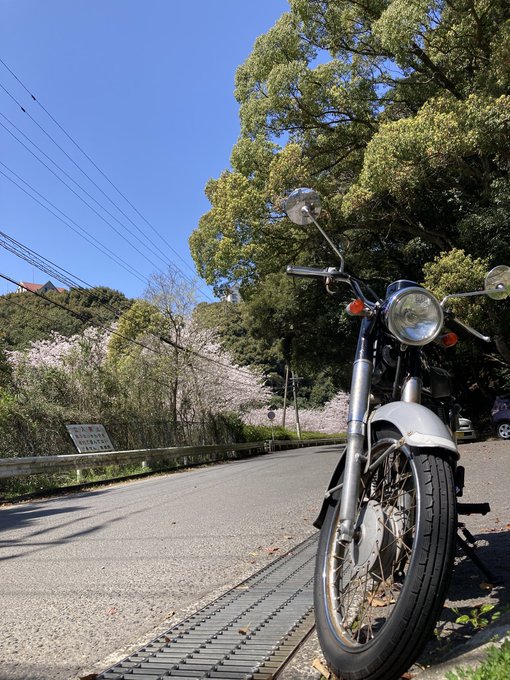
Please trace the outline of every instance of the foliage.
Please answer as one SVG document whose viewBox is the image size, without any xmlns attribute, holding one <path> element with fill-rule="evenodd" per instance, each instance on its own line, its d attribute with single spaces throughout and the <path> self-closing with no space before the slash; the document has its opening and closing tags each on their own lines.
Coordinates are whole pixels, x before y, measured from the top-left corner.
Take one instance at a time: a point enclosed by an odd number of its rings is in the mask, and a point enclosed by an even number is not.
<svg viewBox="0 0 510 680">
<path fill-rule="evenodd" d="M 387 283 L 398 278 L 423 279 L 425 266 L 443 253 L 463 251 L 467 262 L 485 261 L 491 266 L 510 260 L 510 243 L 507 238 L 510 198 L 508 121 L 510 112 L 510 8 L 506 0 L 459 0 L 456 4 L 439 0 L 366 0 L 289 0 L 290 8 L 267 33 L 256 40 L 252 52 L 236 73 L 236 95 L 240 109 L 240 137 L 231 153 L 231 167 L 206 185 L 206 193 L 211 206 L 190 238 L 190 247 L 199 271 L 217 289 L 239 282 L 246 305 L 248 335 L 262 337 L 273 347 L 287 339 L 299 306 L 304 327 L 292 350 L 295 360 L 322 370 L 352 353 L 353 333 L 338 338 L 331 333 L 335 304 L 317 304 L 307 285 L 298 286 L 292 295 L 278 277 L 288 263 L 326 266 L 336 263 L 316 231 L 295 227 L 283 214 L 283 199 L 295 186 L 314 186 L 323 197 L 322 223 L 334 241 L 343 243 L 347 267 L 382 293 Z M 503 302 L 489 322 L 501 351 L 510 329 L 510 308 Z M 490 303 L 472 306 L 468 314 L 487 316 Z M 501 382 L 504 369 L 495 367 L 487 386 Z M 493 360 L 476 351 L 476 371 Z M 346 385 L 345 375 L 336 374 L 333 383 Z M 336 351 L 333 357 L 325 338 L 331 339 Z"/>
<path fill-rule="evenodd" d="M 89 289 L 72 289 L 64 292 L 50 291 L 43 296 L 27 292 L 19 293 L 11 293 L 0 296 L 0 319 L 5 346 L 10 349 L 21 349 L 36 341 L 50 339 L 52 332 L 67 337 L 80 333 L 88 326 L 109 324 L 116 319 L 117 315 L 128 309 L 132 302 L 121 293 L 106 287 L 98 287 Z M 53 304 L 48 299 L 72 310 L 73 314 Z"/>
<path fill-rule="evenodd" d="M 175 301 L 169 299 L 168 278 L 150 291 L 151 301 L 136 300 L 109 330 L 90 328 L 69 338 L 54 332 L 49 338 L 32 342 L 25 349 L 7 351 L 4 387 L 0 385 L 0 455 L 42 455 L 50 453 L 70 453 L 73 449 L 65 428 L 66 423 L 104 423 L 116 448 L 150 448 L 183 444 L 213 443 L 234 440 L 237 430 L 221 415 L 226 411 L 241 411 L 268 399 L 260 375 L 248 368 L 241 369 L 219 345 L 215 333 L 198 328 L 191 318 L 179 312 L 184 295 L 179 297 L 179 287 L 172 288 Z"/>
<path fill-rule="evenodd" d="M 510 334 L 510 318 L 505 312 L 508 308 L 508 302 L 495 301 L 481 295 L 471 298 L 452 298 L 446 305 L 460 320 L 494 339 L 495 346 L 476 341 L 468 334 L 461 337 L 461 342 L 454 350 L 449 352 L 450 368 L 456 378 L 456 382 L 462 395 L 462 402 L 477 422 L 481 413 L 488 413 L 494 394 L 505 390 L 507 377 L 503 361 L 510 363 L 510 349 L 507 338 Z M 424 266 L 424 285 L 431 290 L 441 300 L 449 293 L 483 290 L 484 279 L 489 268 L 487 259 L 471 257 L 463 250 L 455 248 L 438 256 Z M 467 384 L 472 389 L 466 390 Z"/>
<path fill-rule="evenodd" d="M 225 301 L 211 304 L 201 303 L 194 312 L 193 317 L 198 327 L 216 330 L 221 345 L 232 355 L 237 363 L 260 368 L 266 376 L 266 384 L 275 392 L 274 403 L 279 405 L 284 391 L 286 366 L 298 366 L 302 384 L 299 392 L 309 406 L 322 406 L 336 392 L 339 381 L 348 382 L 349 366 L 344 363 L 338 348 L 355 333 L 355 325 L 337 306 L 333 306 L 318 285 L 292 280 L 282 274 L 274 274 L 266 277 L 248 299 L 238 304 L 233 304 Z M 317 344 L 318 331 L 327 340 Z M 328 363 L 321 372 L 317 372 L 317 365 Z M 309 312 L 303 315 L 303 299 Z"/>
<path fill-rule="evenodd" d="M 486 259 L 472 257 L 460 249 L 454 248 L 449 251 L 440 253 L 433 261 L 426 264 L 423 269 L 424 275 L 424 284 L 440 301 L 447 295 L 469 291 L 478 291 L 483 290 L 484 279 L 488 270 L 488 263 Z M 465 321 L 474 325 L 482 324 L 489 321 L 491 315 L 486 311 L 488 300 L 483 297 L 470 299 L 454 299 L 448 302 L 448 306 L 460 317 Z"/>
<path fill-rule="evenodd" d="M 508 670 L 510 667 L 510 641 L 506 640 L 499 646 L 493 646 L 489 649 L 486 660 L 477 668 L 469 668 L 465 669 L 459 668 L 454 671 L 448 671 L 446 675 L 448 680 L 506 680 L 508 677 Z"/>
<path fill-rule="evenodd" d="M 139 351 L 142 345 L 137 345 L 138 339 L 147 337 L 152 334 L 164 332 L 166 330 L 163 316 L 158 309 L 145 300 L 141 299 L 135 301 L 129 309 L 125 313 L 121 315 L 116 325 L 115 332 L 109 343 L 109 356 L 111 360 L 115 362 L 123 357 L 130 356 L 133 351 Z"/>
<path fill-rule="evenodd" d="M 316 433 L 329 434 L 337 434 L 346 430 L 349 398 L 345 393 L 338 393 L 322 407 L 308 408 L 299 408 L 299 417 L 302 430 Z M 243 420 L 249 425 L 266 426 L 267 422 L 267 409 L 259 408 L 247 411 L 243 416 Z M 296 421 L 294 404 L 289 401 L 285 416 L 285 424 L 288 429 L 296 430 Z M 277 427 L 283 422 L 283 408 L 276 410 L 276 416 L 274 422 Z"/>
<path fill-rule="evenodd" d="M 210 303 L 201 302 L 193 311 L 193 319 L 198 328 L 210 331 L 214 330 L 222 347 L 229 352 L 240 366 L 258 366 L 267 374 L 277 372 L 283 375 L 284 366 L 279 355 L 278 348 L 264 338 L 259 338 L 249 332 L 248 324 L 250 320 L 246 304 L 242 302 L 234 304 L 224 300 L 220 302 Z"/>
<path fill-rule="evenodd" d="M 245 442 L 256 441 L 265 441 L 273 439 L 278 440 L 290 440 L 295 438 L 295 434 L 288 430 L 281 427 L 274 427 L 273 429 L 267 425 L 261 425 L 243 424 L 243 438 Z"/>
<path fill-rule="evenodd" d="M 461 615 L 457 616 L 455 622 L 459 624 L 470 624 L 476 631 L 487 627 L 489 623 L 497 621 L 501 617 L 501 612 L 499 611 L 494 612 L 492 611 L 496 608 L 494 604 L 485 604 L 478 607 L 476 607 L 470 610 L 468 614 Z M 457 614 L 460 614 L 457 609 L 453 608 L 452 611 Z M 488 615 L 491 611 L 492 613 L 489 617 Z"/>
</svg>

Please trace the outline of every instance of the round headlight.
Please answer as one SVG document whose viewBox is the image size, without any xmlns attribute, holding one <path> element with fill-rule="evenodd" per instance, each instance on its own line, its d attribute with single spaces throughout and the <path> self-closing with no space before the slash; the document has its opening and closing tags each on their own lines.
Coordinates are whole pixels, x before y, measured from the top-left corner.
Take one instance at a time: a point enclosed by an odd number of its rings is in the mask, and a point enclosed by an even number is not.
<svg viewBox="0 0 510 680">
<path fill-rule="evenodd" d="M 424 345 L 434 340 L 441 330 L 443 323 L 443 311 L 437 299 L 427 290 L 417 287 L 410 287 L 401 290 L 392 295 L 387 304 L 385 315 L 388 329 L 400 342 L 410 345 Z"/>
</svg>

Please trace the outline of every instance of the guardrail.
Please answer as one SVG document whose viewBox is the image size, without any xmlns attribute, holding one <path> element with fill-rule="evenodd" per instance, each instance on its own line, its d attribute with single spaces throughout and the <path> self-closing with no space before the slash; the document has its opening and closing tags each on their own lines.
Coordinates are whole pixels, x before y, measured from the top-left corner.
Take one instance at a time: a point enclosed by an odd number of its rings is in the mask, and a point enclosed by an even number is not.
<svg viewBox="0 0 510 680">
<path fill-rule="evenodd" d="M 343 437 L 333 439 L 305 440 L 283 440 L 252 442 L 233 444 L 175 447 L 167 448 L 112 451 L 58 455 L 45 455 L 25 457 L 0 458 L 0 478 L 6 478 L 38 474 L 48 474 L 74 470 L 79 474 L 81 470 L 112 465 L 121 465 L 159 463 L 181 460 L 185 466 L 190 460 L 199 457 L 204 459 L 200 462 L 211 462 L 215 460 L 223 460 L 234 457 L 239 452 L 245 455 L 265 453 L 275 450 L 340 443 L 344 443 Z"/>
</svg>

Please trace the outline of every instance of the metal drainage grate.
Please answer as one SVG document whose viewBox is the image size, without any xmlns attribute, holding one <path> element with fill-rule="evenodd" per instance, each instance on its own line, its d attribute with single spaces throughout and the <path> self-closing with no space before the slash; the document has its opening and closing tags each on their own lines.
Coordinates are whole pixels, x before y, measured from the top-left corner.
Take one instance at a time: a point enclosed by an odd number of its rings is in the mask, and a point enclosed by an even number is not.
<svg viewBox="0 0 510 680">
<path fill-rule="evenodd" d="M 98 676 L 98 680 L 156 680 L 170 677 L 176 680 L 189 680 L 215 677 L 220 680 L 271 680 L 313 627 L 313 575 L 317 538 L 316 534 L 295 548 L 168 631 L 123 661 Z"/>
</svg>

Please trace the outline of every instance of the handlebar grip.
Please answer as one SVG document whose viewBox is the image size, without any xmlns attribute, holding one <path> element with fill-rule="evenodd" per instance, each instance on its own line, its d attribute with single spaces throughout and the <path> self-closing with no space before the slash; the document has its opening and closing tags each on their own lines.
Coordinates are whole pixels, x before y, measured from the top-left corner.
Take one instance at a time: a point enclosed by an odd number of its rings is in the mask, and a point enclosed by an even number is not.
<svg viewBox="0 0 510 680">
<path fill-rule="evenodd" d="M 319 279 L 328 278 L 332 276 L 331 272 L 327 269 L 319 269 L 310 267 L 302 266 L 288 265 L 286 271 L 287 275 L 298 277 L 318 278 Z"/>
</svg>

